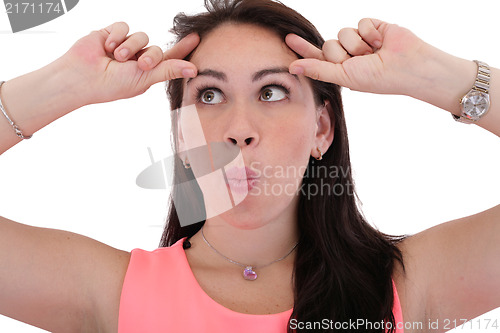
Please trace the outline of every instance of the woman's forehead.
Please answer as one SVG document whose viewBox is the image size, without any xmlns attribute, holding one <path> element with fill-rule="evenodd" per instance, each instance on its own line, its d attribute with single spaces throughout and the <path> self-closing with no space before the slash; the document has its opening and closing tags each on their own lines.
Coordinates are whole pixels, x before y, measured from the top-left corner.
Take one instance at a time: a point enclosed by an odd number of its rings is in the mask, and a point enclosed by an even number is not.
<svg viewBox="0 0 500 333">
<path fill-rule="evenodd" d="M 227 23 L 218 27 L 202 38 L 201 42 L 194 52 L 190 60 L 202 71 L 204 67 L 221 69 L 233 66 L 244 67 L 252 67 L 287 66 L 293 61 L 297 59 L 296 55 L 285 43 L 276 32 L 256 25 L 246 24 L 241 24 Z"/>
</svg>

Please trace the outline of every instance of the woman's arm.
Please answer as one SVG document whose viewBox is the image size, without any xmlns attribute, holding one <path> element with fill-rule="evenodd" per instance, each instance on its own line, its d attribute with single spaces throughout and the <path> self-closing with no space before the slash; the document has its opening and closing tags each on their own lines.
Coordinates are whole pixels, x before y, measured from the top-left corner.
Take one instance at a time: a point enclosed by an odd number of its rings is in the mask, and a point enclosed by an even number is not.
<svg viewBox="0 0 500 333">
<path fill-rule="evenodd" d="M 136 96 L 145 92 L 152 84 L 176 78 L 194 76 L 197 70 L 194 65 L 181 59 L 199 43 L 199 37 L 194 35 L 188 36 L 173 48 L 163 54 L 158 46 L 144 48 L 148 42 L 148 36 L 142 32 L 127 36 L 129 27 L 123 21 L 98 31 L 94 31 L 87 36 L 78 40 L 68 52 L 52 63 L 38 70 L 5 82 L 0 89 L 0 97 L 9 116 L 25 135 L 30 135 L 57 119 L 84 105 L 107 102 Z M 0 155 L 20 141 L 6 119 L 0 119 Z M 121 52 L 128 49 L 129 55 L 122 57 Z M 147 57 L 151 59 L 151 63 L 146 62 Z M 0 113 L 1 118 L 6 118 Z"/>
<path fill-rule="evenodd" d="M 109 332 L 117 330 L 119 303 L 122 283 L 128 264 L 130 254 L 113 248 L 89 238 L 66 231 L 34 227 L 22 224 L 0 217 L 0 313 L 7 316 L 51 332 Z"/>
<path fill-rule="evenodd" d="M 28 226 L 0 217 L 0 313 L 52 332 L 116 332 L 121 288 L 129 259 L 129 253 L 117 250 L 89 238 L 69 232 Z M 199 41 L 198 36 L 189 36 L 164 54 L 159 47 L 145 48 L 149 40 L 143 32 L 128 36 L 128 26 L 124 23 L 116 23 L 108 28 L 96 31 L 77 41 L 67 53 L 46 67 L 6 82 L 0 89 L 2 102 L 9 116 L 26 135 L 30 135 L 55 120 L 84 105 L 132 97 L 143 93 L 154 83 L 181 77 L 195 76 L 196 68 L 192 63 L 181 60 L 195 48 Z M 0 112 L 0 152 L 4 152 L 21 140 Z M 119 52 L 125 48 L 129 50 L 129 56 L 123 57 Z M 151 57 L 152 63 L 145 62 L 144 57 Z"/>
<path fill-rule="evenodd" d="M 403 277 L 403 285 L 409 295 L 423 296 L 421 312 L 426 314 L 423 323 L 438 322 L 436 330 L 430 329 L 425 331 L 434 332 L 443 332 L 461 325 L 467 320 L 475 318 L 500 306 L 500 205 L 474 215 L 434 226 L 408 238 L 400 245 L 404 254 L 406 273 Z M 488 322 L 482 320 L 480 327 L 476 322 L 471 327 L 484 329 Z M 490 325 L 494 325 L 495 318 L 487 318 L 492 319 Z M 406 302 L 411 303 L 413 299 L 409 298 Z"/>
<path fill-rule="evenodd" d="M 473 61 L 465 60 L 446 53 L 424 42 L 408 30 L 396 25 L 372 19 L 362 19 L 357 30 L 348 28 L 340 30 L 338 40 L 328 40 L 321 50 L 295 35 L 289 35 L 286 40 L 290 48 L 306 58 L 293 62 L 290 67 L 292 73 L 301 73 L 312 78 L 335 83 L 353 90 L 383 94 L 398 94 L 410 96 L 437 106 L 456 115 L 460 115 L 460 106 L 459 101 L 472 87 L 476 78 L 477 66 Z M 491 106 L 489 111 L 477 124 L 500 137 L 500 70 L 492 68 L 490 87 Z M 478 59 L 487 62 L 489 59 Z"/>
</svg>

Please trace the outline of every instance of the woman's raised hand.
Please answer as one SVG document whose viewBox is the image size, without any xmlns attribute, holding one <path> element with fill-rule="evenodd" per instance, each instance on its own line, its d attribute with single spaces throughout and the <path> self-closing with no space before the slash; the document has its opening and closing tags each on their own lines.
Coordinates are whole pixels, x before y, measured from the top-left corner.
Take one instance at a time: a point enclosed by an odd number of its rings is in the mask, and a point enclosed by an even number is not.
<svg viewBox="0 0 500 333">
<path fill-rule="evenodd" d="M 132 97 L 143 93 L 153 84 L 172 79 L 186 77 L 194 77 L 197 72 L 196 66 L 189 62 L 182 60 L 199 44 L 199 36 L 195 34 L 188 35 L 171 49 L 163 53 L 159 46 L 146 47 L 149 41 L 148 37 L 145 33 L 139 32 L 128 35 L 129 27 L 125 22 L 116 22 L 106 28 L 93 32 L 77 41 L 66 54 L 61 57 L 66 67 L 70 67 L 82 84 L 80 85 L 86 104 L 105 102 Z"/>
<path fill-rule="evenodd" d="M 375 19 L 362 19 L 359 23 L 357 29 L 351 28 L 343 28 L 338 34 L 338 40 L 329 40 L 319 49 L 295 34 L 289 34 L 286 38 L 287 45 L 297 53 L 305 58 L 293 62 L 290 66 L 290 72 L 294 74 L 303 74 L 314 79 L 335 83 L 353 90 L 376 93 L 399 94 L 410 95 L 419 83 L 415 79 L 428 51 L 428 45 L 408 30 L 393 24 L 389 24 Z"/>
</svg>

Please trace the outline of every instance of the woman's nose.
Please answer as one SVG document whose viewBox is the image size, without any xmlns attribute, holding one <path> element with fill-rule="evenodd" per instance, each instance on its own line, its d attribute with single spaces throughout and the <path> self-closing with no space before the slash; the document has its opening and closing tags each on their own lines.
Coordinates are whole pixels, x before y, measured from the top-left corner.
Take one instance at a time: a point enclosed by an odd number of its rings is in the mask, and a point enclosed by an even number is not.
<svg viewBox="0 0 500 333">
<path fill-rule="evenodd" d="M 230 118 L 227 125 L 227 129 L 224 137 L 224 141 L 231 143 L 238 146 L 242 148 L 246 146 L 254 146 L 258 144 L 259 138 L 255 124 L 249 118 L 248 114 L 248 110 L 242 110 L 241 108 L 238 110 L 231 110 Z"/>
</svg>

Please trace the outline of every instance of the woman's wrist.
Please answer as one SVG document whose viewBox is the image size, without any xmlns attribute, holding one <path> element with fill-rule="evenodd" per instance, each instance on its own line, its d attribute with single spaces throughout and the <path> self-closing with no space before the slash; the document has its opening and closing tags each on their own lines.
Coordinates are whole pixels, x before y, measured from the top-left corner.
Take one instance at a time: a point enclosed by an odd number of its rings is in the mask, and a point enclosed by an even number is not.
<svg viewBox="0 0 500 333">
<path fill-rule="evenodd" d="M 473 86 L 475 82 L 478 69 L 477 65 L 474 61 L 462 59 L 451 55 L 429 45 L 428 45 L 422 54 L 423 61 L 421 66 L 416 66 L 415 70 L 420 74 L 418 88 L 413 91 L 409 95 L 448 111 L 453 114 L 459 116 L 461 115 L 461 109 L 460 102 L 464 95 L 468 93 Z M 475 122 L 475 124 L 497 135 L 500 135 L 500 70 L 491 67 L 490 91 L 489 91 L 491 104 L 488 112 L 479 120 Z M 478 59 L 483 61 L 488 62 L 488 59 Z"/>
<path fill-rule="evenodd" d="M 78 80 L 64 63 L 59 59 L 42 68 L 24 75 L 6 81 L 2 87 L 1 94 L 3 105 L 12 120 L 21 128 L 26 135 L 30 135 L 37 131 L 51 122 L 84 105 L 83 94 L 79 94 L 78 89 Z"/>
<path fill-rule="evenodd" d="M 436 106 L 456 115 L 460 115 L 460 99 L 470 90 L 474 83 L 477 71 L 477 65 L 471 60 L 467 60 L 456 57 L 446 53 L 428 44 L 422 54 L 422 64 L 414 69 L 418 74 L 419 81 L 416 89 L 408 95 Z"/>
</svg>

